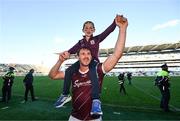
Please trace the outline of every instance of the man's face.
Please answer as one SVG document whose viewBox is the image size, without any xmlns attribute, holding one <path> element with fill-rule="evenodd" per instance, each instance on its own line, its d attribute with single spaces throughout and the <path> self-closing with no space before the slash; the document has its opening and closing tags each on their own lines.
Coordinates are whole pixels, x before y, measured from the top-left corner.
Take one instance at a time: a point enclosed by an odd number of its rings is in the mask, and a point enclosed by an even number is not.
<svg viewBox="0 0 180 121">
<path fill-rule="evenodd" d="M 78 57 L 81 65 L 84 66 L 89 66 L 90 63 L 92 58 L 91 53 L 91 51 L 87 49 L 81 49 L 79 53 L 79 56 Z"/>
<path fill-rule="evenodd" d="M 168 71 L 168 67 L 163 67 L 162 70 Z"/>
</svg>

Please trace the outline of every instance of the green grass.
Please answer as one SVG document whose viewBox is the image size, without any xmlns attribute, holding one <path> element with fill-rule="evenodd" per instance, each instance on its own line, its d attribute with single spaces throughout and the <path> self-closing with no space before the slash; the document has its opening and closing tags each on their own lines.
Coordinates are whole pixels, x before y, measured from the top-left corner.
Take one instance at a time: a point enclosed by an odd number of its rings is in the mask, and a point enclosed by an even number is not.
<svg viewBox="0 0 180 121">
<path fill-rule="evenodd" d="M 180 120 L 180 94 L 179 96 L 180 88 L 180 82 L 179 77 L 171 77 L 171 90 L 170 109 L 173 111 L 168 113 L 162 111 L 159 107 L 160 93 L 156 86 L 155 87 L 153 83 L 154 77 L 134 77 L 132 81 L 132 85 L 128 85 L 127 80 L 125 83 L 125 87 L 128 95 L 119 94 L 119 88 L 118 81 L 117 77 L 105 77 L 102 89 L 101 97 L 103 113 L 103 120 L 111 120 L 109 121 L 116 120 Z M 22 81 L 24 77 L 16 77 L 13 85 L 12 92 L 12 100 L 8 104 L 0 103 L 0 120 L 67 120 L 71 111 L 71 102 L 64 107 L 60 109 L 54 109 L 53 105 L 59 94 L 62 87 L 63 81 L 51 80 L 47 77 L 35 77 L 34 83 L 35 95 L 39 98 L 38 101 L 32 102 L 30 100 L 25 104 L 20 103 L 23 99 L 24 91 L 24 87 Z M 2 83 L 3 81 L 1 77 L 0 81 L 0 85 L 2 88 Z M 1 109 L 5 107 L 9 107 L 6 109 Z"/>
</svg>

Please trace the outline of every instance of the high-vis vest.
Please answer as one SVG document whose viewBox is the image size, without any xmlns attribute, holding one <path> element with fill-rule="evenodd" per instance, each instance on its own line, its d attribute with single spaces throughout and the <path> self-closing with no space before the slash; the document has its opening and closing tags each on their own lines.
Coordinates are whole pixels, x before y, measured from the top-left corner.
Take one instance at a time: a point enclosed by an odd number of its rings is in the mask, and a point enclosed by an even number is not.
<svg viewBox="0 0 180 121">
<path fill-rule="evenodd" d="M 169 87 L 169 73 L 167 71 L 161 70 L 161 71 L 157 73 L 157 76 L 155 82 L 156 80 L 156 85 L 161 85 L 167 87 Z"/>
</svg>

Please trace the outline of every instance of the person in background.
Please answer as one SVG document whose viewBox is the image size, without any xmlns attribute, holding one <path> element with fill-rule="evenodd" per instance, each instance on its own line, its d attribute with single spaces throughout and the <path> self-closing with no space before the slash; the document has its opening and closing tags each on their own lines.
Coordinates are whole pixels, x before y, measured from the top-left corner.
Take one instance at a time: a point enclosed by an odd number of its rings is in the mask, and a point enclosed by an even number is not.
<svg viewBox="0 0 180 121">
<path fill-rule="evenodd" d="M 130 85 L 132 84 L 131 80 L 132 82 L 132 73 L 130 72 L 127 73 L 127 78 L 129 82 L 129 86 Z"/>
<path fill-rule="evenodd" d="M 123 92 L 126 96 L 126 91 L 124 86 L 125 78 L 124 73 L 120 73 L 118 76 L 120 88 L 120 94 L 122 90 Z"/>
<path fill-rule="evenodd" d="M 11 98 L 12 89 L 13 81 L 15 77 L 14 70 L 16 69 L 13 67 L 9 67 L 9 71 L 3 76 L 3 81 L 4 79 L 2 90 L 2 98 L 1 102 L 5 102 L 8 103 Z"/>
<path fill-rule="evenodd" d="M 161 93 L 161 95 L 160 108 L 162 108 L 165 112 L 169 112 L 170 111 L 169 109 L 170 93 L 170 85 L 169 80 L 170 82 L 169 77 L 169 73 L 167 64 L 166 63 L 162 65 L 161 68 L 162 70 L 157 73 L 157 76 L 155 80 L 155 84 L 159 89 Z"/>
<path fill-rule="evenodd" d="M 30 69 L 30 71 L 28 72 L 23 80 L 23 81 L 25 88 L 24 101 L 21 102 L 23 103 L 27 102 L 28 98 L 28 94 L 30 90 L 31 96 L 32 101 L 35 101 L 36 100 L 34 94 L 34 89 L 33 85 L 34 77 L 33 78 L 34 69 Z"/>
</svg>

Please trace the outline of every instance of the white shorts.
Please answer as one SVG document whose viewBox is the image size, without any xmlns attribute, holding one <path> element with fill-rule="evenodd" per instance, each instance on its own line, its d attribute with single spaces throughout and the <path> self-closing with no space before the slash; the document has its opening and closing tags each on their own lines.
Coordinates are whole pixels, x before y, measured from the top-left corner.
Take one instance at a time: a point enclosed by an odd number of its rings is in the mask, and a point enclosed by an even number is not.
<svg viewBox="0 0 180 121">
<path fill-rule="evenodd" d="M 70 116 L 68 121 L 82 121 L 84 120 L 80 120 L 76 118 L 71 115 Z M 100 118 L 92 120 L 88 120 L 91 121 L 102 121 L 102 120 L 101 116 Z"/>
</svg>

